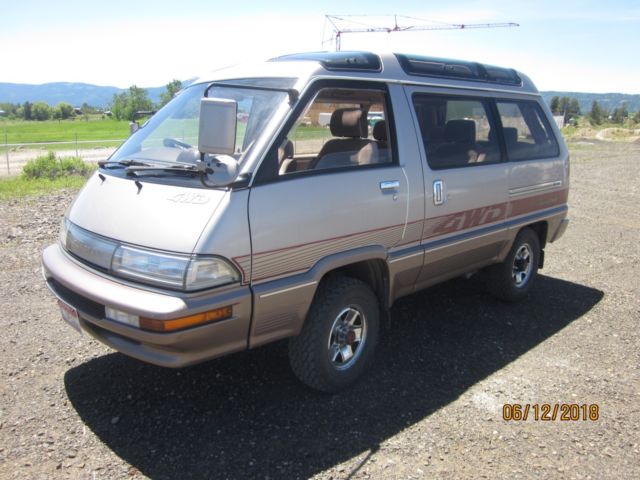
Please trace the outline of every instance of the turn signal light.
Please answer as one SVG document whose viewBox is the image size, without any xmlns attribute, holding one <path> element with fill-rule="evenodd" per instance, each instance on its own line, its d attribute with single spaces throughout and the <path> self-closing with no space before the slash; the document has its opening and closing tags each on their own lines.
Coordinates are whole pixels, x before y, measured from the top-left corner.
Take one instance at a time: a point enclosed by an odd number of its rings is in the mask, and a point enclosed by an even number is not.
<svg viewBox="0 0 640 480">
<path fill-rule="evenodd" d="M 221 308 L 193 315 L 167 320 L 161 320 L 144 317 L 140 317 L 139 324 L 141 329 L 151 330 L 159 332 L 170 332 L 204 324 L 223 320 L 232 317 L 232 306 L 227 306 Z"/>
</svg>

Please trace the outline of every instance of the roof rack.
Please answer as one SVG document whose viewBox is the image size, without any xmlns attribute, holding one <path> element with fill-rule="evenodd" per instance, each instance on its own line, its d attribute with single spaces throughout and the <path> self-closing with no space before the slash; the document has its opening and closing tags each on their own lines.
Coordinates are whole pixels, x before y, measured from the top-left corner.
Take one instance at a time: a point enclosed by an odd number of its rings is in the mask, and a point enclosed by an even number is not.
<svg viewBox="0 0 640 480">
<path fill-rule="evenodd" d="M 370 52 L 350 51 L 341 51 L 337 52 L 315 52 L 294 54 L 286 55 L 270 59 L 269 61 L 318 61 L 326 70 L 335 71 L 361 71 L 380 72 L 382 69 L 382 64 L 379 56 Z"/>
<path fill-rule="evenodd" d="M 475 62 L 471 62 L 413 55 L 399 54 L 395 54 L 402 68 L 407 74 L 412 75 L 447 78 L 521 86 L 522 80 L 515 70 L 483 64 Z"/>
</svg>

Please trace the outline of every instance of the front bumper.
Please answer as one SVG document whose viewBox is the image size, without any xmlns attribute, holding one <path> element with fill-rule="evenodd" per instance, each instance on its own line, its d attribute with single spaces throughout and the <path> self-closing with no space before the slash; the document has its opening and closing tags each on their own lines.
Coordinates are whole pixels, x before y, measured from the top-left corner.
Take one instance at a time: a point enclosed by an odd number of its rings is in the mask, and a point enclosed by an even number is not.
<svg viewBox="0 0 640 480">
<path fill-rule="evenodd" d="M 91 270 L 68 255 L 57 243 L 44 250 L 42 259 L 43 271 L 48 286 L 55 296 L 77 309 L 81 328 L 101 342 L 125 354 L 149 363 L 167 367 L 181 367 L 197 363 L 229 353 L 246 349 L 251 315 L 251 292 L 248 286 L 234 286 L 193 294 L 153 291 L 117 281 L 99 272 Z M 229 305 L 233 306 L 233 316 L 228 319 L 170 333 L 158 333 L 146 331 L 105 318 L 105 305 L 136 315 L 163 320 L 195 314 Z"/>
</svg>

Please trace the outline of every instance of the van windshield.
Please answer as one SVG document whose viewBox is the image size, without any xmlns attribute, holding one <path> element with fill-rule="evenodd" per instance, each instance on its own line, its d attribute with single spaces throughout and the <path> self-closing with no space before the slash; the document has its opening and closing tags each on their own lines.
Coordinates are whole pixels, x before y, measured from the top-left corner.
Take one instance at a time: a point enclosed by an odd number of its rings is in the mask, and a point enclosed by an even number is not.
<svg viewBox="0 0 640 480">
<path fill-rule="evenodd" d="M 157 164 L 168 162 L 194 163 L 199 158 L 198 145 L 200 102 L 209 83 L 192 85 L 182 91 L 170 102 L 153 116 L 118 149 L 109 159 L 109 163 L 136 161 Z M 233 156 L 238 162 L 242 162 L 267 125 L 273 118 L 279 107 L 288 97 L 285 91 L 251 89 L 251 85 L 286 89 L 291 87 L 296 80 L 292 78 L 253 78 L 229 81 L 234 85 L 241 85 L 247 88 L 218 87 L 214 86 L 208 91 L 208 97 L 231 99 L 237 102 L 236 150 Z"/>
</svg>

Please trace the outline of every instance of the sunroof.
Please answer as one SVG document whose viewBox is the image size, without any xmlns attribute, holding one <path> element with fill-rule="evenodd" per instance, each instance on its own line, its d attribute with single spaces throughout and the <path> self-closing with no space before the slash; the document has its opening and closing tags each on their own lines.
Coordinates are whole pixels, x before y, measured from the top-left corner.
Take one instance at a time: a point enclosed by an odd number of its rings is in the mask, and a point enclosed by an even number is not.
<svg viewBox="0 0 640 480">
<path fill-rule="evenodd" d="M 420 56 L 400 54 L 395 54 L 401 66 L 406 73 L 412 75 L 440 77 L 461 79 L 475 81 L 490 82 L 511 85 L 521 85 L 522 81 L 515 70 L 472 62 Z"/>
<path fill-rule="evenodd" d="M 269 61 L 316 61 L 322 64 L 325 69 L 335 71 L 343 70 L 350 71 L 369 71 L 380 72 L 382 64 L 379 56 L 368 52 L 357 52 L 341 51 L 339 52 L 316 52 L 293 54 L 274 58 Z"/>
</svg>

